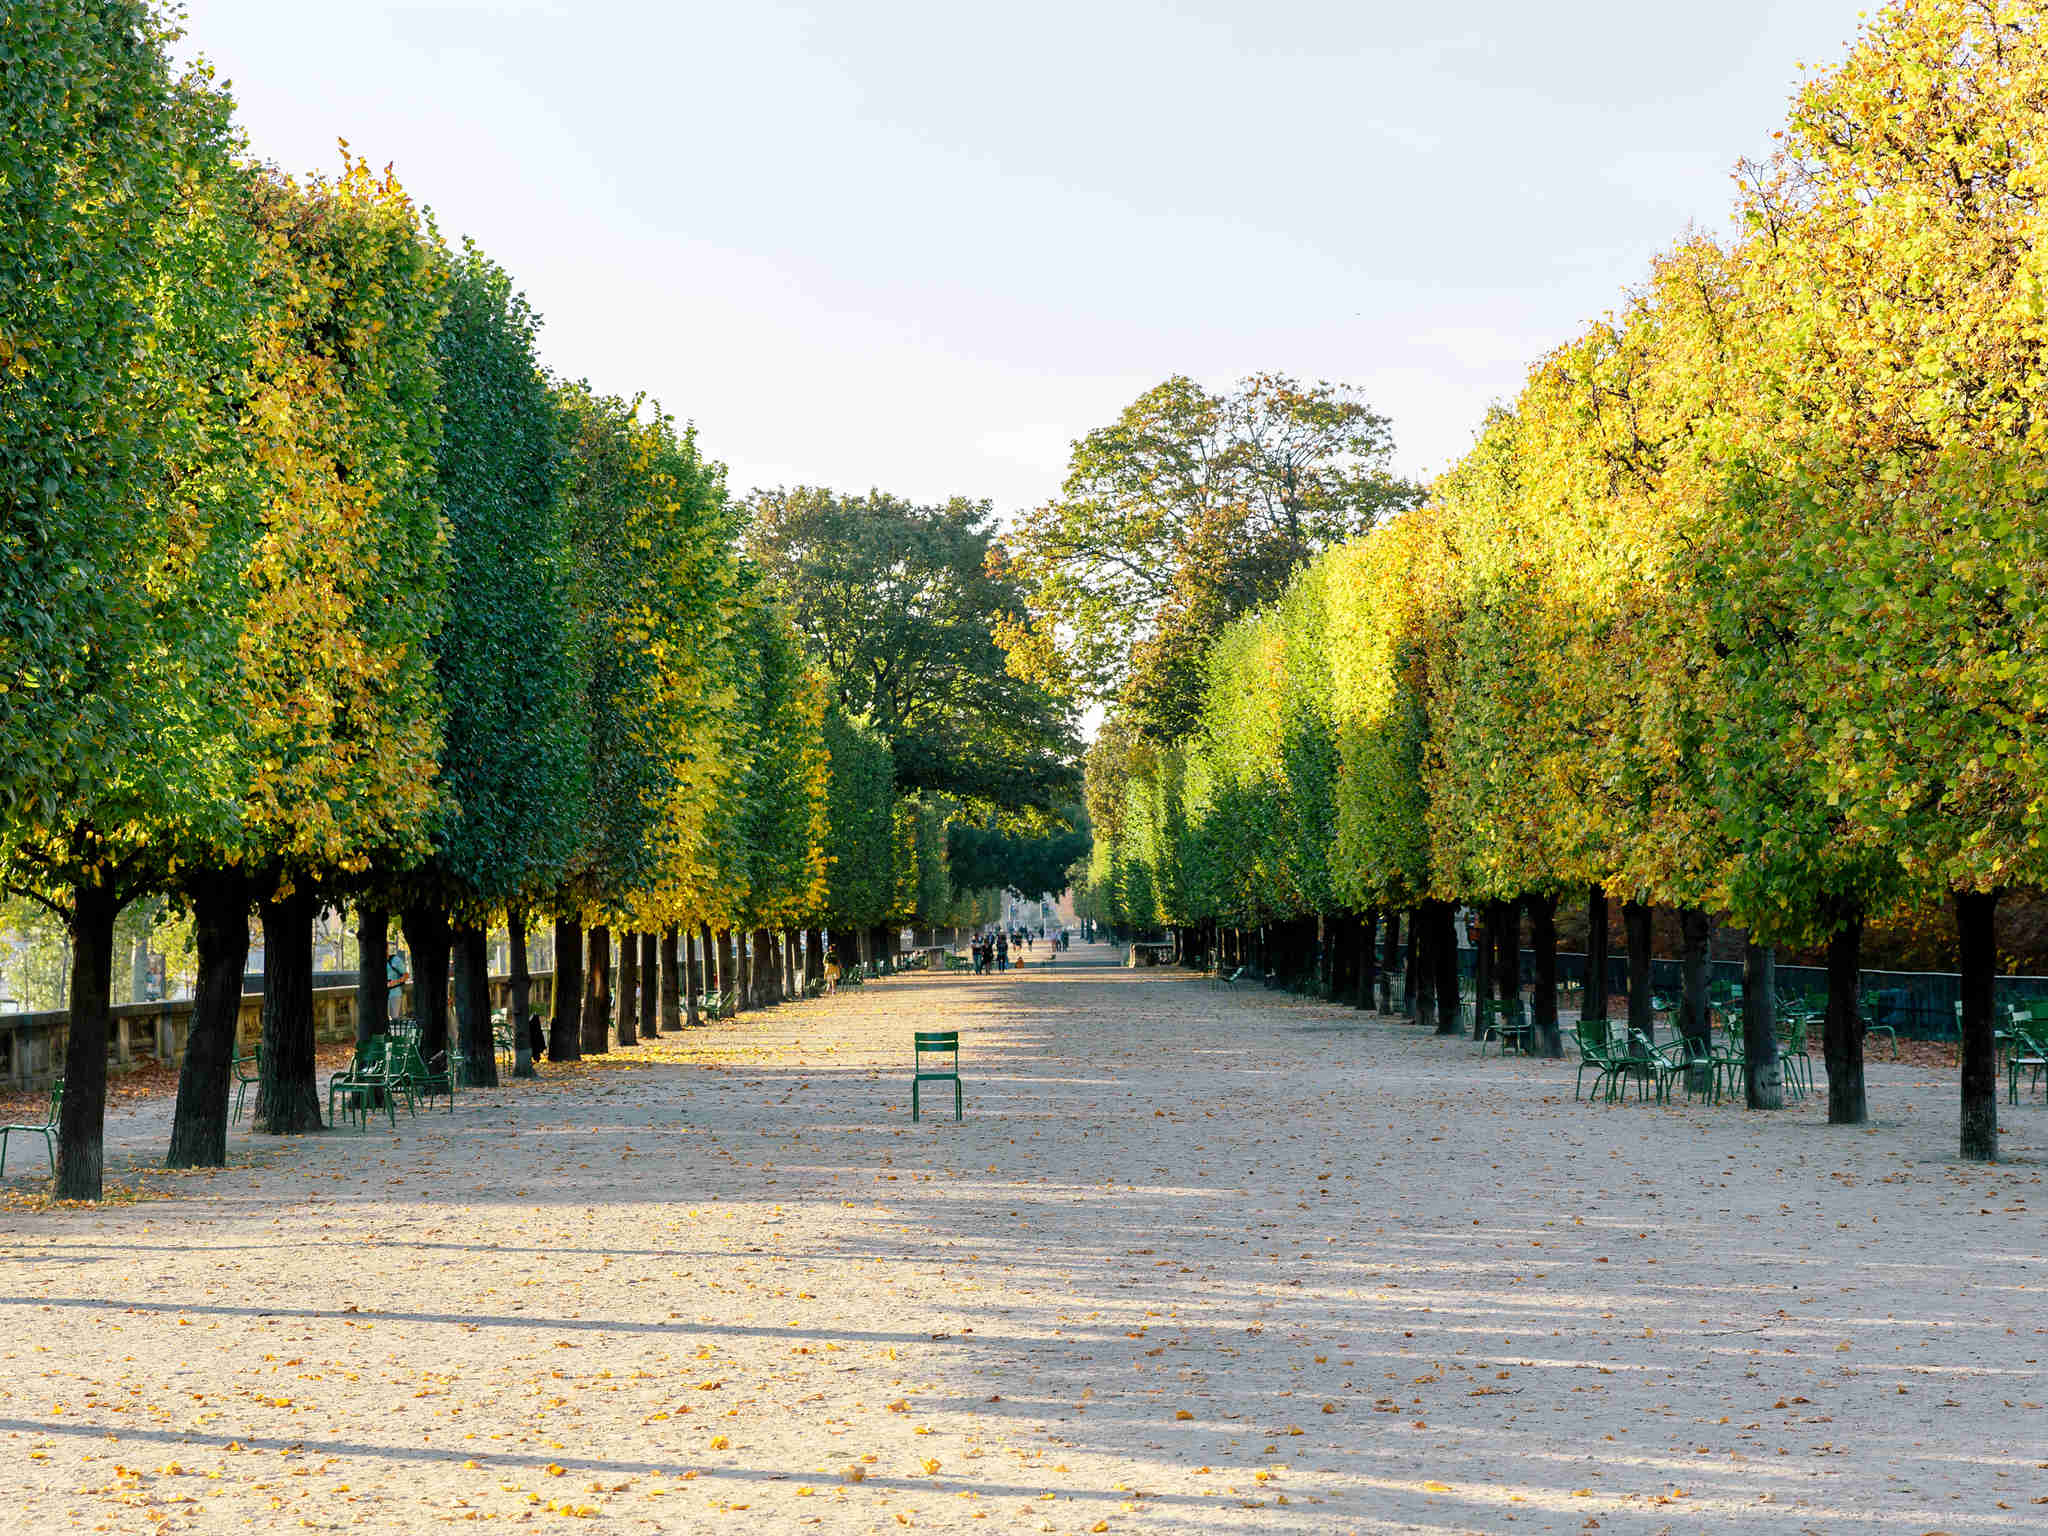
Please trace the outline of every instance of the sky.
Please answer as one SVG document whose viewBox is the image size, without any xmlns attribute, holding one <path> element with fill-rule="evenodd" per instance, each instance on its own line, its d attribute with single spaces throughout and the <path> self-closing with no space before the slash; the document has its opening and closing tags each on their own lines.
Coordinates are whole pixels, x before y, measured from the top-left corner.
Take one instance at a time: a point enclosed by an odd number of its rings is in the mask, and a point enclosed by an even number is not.
<svg viewBox="0 0 2048 1536">
<path fill-rule="evenodd" d="M 1736 162 L 1766 153 L 1799 69 L 1839 59 L 1858 24 L 1854 0 L 1721 0 L 1713 6 L 1466 0 L 1457 6 L 1301 0 L 1155 5 L 1116 0 L 1000 7 L 949 3 L 778 4 L 755 0 L 188 1 L 188 43 L 230 80 L 255 154 L 294 172 L 335 167 L 337 138 L 379 166 L 389 161 L 451 240 L 470 235 L 516 278 L 542 316 L 549 366 L 613 394 L 654 396 L 730 468 L 734 488 L 800 484 L 990 499 L 1006 517 L 1056 494 L 1072 441 L 1175 372 L 1217 388 L 1259 370 L 1350 383 L 1393 422 L 1401 469 L 1426 477 L 1461 455 L 1490 402 L 1513 398 L 1529 363 L 1604 312 L 1688 226 L 1725 231 Z"/>
</svg>

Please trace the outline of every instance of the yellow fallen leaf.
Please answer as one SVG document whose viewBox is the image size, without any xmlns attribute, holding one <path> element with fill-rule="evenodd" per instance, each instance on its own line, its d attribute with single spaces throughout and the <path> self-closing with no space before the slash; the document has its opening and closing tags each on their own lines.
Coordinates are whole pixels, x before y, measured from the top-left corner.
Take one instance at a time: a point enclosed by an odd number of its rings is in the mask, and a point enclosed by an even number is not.
<svg viewBox="0 0 2048 1536">
<path fill-rule="evenodd" d="M 730 1439 L 724 1435 L 718 1435 L 711 1438 L 709 1442 L 709 1448 L 713 1450 L 724 1450 L 730 1448 Z"/>
<path fill-rule="evenodd" d="M 565 1469 L 558 1464 L 550 1463 L 544 1469 L 546 1475 L 553 1477 L 558 1477 L 564 1475 Z"/>
<path fill-rule="evenodd" d="M 1194 1416 L 1191 1411 L 1184 1409 L 1178 1409 L 1174 1416 L 1176 1421 L 1183 1421 L 1192 1420 Z"/>
<path fill-rule="evenodd" d="M 1424 1487 L 1426 1491 L 1442 1493 L 1453 1491 L 1450 1485 L 1437 1481 L 1431 1480 L 1424 1483 Z"/>
<path fill-rule="evenodd" d="M 939 1471 L 942 1464 L 938 1458 L 930 1458 L 922 1461 L 921 1466 L 927 1475 L 936 1475 Z"/>
</svg>

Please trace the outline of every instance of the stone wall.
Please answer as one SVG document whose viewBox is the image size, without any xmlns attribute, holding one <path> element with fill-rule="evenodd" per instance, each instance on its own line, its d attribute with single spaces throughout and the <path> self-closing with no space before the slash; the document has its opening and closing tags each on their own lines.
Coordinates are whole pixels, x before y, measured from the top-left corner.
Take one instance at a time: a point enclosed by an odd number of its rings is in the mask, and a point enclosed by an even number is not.
<svg viewBox="0 0 2048 1536">
<path fill-rule="evenodd" d="M 191 999 L 113 1006 L 109 1068 L 116 1072 L 156 1061 L 177 1069 L 181 1064 L 192 1011 Z M 68 1044 L 69 1012 L 0 1014 L 0 1084 L 16 1090 L 46 1088 L 60 1075 Z M 313 995 L 315 1037 L 323 1045 L 354 1040 L 356 991 L 353 987 L 317 988 Z M 248 1054 L 260 1038 L 262 996 L 254 993 L 243 996 L 237 1030 L 237 1053 Z M 553 974 L 545 971 L 532 973 L 531 1007 L 543 1017 L 552 1011 Z M 510 1006 L 510 977 L 490 977 L 491 1005 L 499 1010 Z M 403 1007 L 410 1010 L 412 988 L 406 987 Z"/>
</svg>

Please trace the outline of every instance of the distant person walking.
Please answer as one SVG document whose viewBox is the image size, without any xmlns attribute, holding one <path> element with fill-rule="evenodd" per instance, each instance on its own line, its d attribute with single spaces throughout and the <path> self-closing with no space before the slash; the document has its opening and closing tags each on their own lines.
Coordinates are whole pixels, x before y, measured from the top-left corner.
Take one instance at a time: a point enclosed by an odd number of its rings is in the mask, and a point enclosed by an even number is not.
<svg viewBox="0 0 2048 1536">
<path fill-rule="evenodd" d="M 402 947 L 393 945 L 388 955 L 386 964 L 387 980 L 387 1019 L 397 1019 L 403 1015 L 403 989 L 411 980 L 408 964 Z"/>
</svg>

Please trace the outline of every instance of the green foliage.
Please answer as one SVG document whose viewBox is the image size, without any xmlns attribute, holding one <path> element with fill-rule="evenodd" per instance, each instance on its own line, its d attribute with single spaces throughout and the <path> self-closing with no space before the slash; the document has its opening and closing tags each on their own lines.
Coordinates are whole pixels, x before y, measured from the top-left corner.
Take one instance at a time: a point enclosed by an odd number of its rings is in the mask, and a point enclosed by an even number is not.
<svg viewBox="0 0 2048 1536">
<path fill-rule="evenodd" d="M 161 533 L 137 516 L 164 482 L 162 423 L 146 408 L 160 385 L 153 343 L 161 321 L 153 286 L 165 227 L 174 217 L 183 147 L 165 50 L 168 31 L 145 5 L 117 0 L 25 0 L 7 10 L 0 78 L 0 566 L 0 813 L 9 829 L 92 817 L 80 803 L 141 744 L 122 724 L 118 687 L 132 656 L 146 650 L 147 615 L 140 610 L 138 572 L 157 554 Z"/>
<path fill-rule="evenodd" d="M 1221 397 L 1178 375 L 1143 394 L 1112 424 L 1076 442 L 1061 497 L 1026 516 L 1019 529 L 1019 568 L 1032 585 L 1031 625 L 1005 631 L 1017 666 L 1099 702 L 1119 699 L 1132 724 L 1165 741 L 1192 731 L 1206 685 L 1203 650 L 1227 622 L 1278 596 L 1296 569 L 1319 551 L 1375 525 L 1415 501 L 1416 488 L 1392 474 L 1390 426 L 1347 387 L 1258 374 Z"/>
<path fill-rule="evenodd" d="M 964 889 L 1014 890 L 1029 901 L 1057 894 L 1068 886 L 1071 867 L 1088 853 L 1092 840 L 1087 830 L 1009 830 L 991 820 L 982 826 L 958 820 L 945 829 L 945 863 L 952 883 Z"/>
<path fill-rule="evenodd" d="M 491 908 L 536 897 L 558 885 L 574 847 L 587 771 L 583 714 L 574 708 L 577 678 L 572 652 L 562 418 L 535 354 L 536 319 L 505 273 L 467 243 L 451 265 L 448 308 L 436 345 L 444 426 L 438 458 L 438 486 L 449 531 L 450 593 L 448 620 L 433 639 L 435 667 L 448 718 L 441 768 L 445 797 L 435 851 L 458 899 Z"/>
<path fill-rule="evenodd" d="M 878 731 L 834 708 L 827 710 L 821 728 L 828 761 L 825 852 L 828 863 L 828 892 L 823 916 L 832 928 L 863 928 L 882 923 L 890 911 L 893 890 L 892 853 L 894 770 L 888 744 Z"/>
<path fill-rule="evenodd" d="M 824 848 L 830 759 L 822 731 L 825 706 L 823 680 L 806 668 L 798 637 L 778 607 L 758 594 L 749 594 L 736 640 L 748 670 L 741 685 L 743 701 L 752 708 L 749 771 L 744 782 L 744 820 L 748 857 L 748 921 L 757 925 L 788 926 L 816 914 L 828 897 Z"/>
<path fill-rule="evenodd" d="M 941 506 L 917 506 L 878 491 L 857 498 L 800 486 L 753 496 L 747 546 L 813 656 L 828 674 L 834 706 L 868 721 L 890 744 L 900 789 L 973 799 L 1008 808 L 1052 807 L 1077 789 L 1073 761 L 1078 749 L 1067 714 L 1045 690 L 1010 672 L 995 631 L 1024 612 L 1024 595 L 994 535 L 990 505 L 957 497 Z"/>
<path fill-rule="evenodd" d="M 731 922 L 749 898 L 751 852 L 743 810 L 754 745 L 746 642 L 735 635 L 743 617 L 740 573 L 731 551 L 735 522 L 725 494 L 723 467 L 703 460 L 693 435 L 657 411 L 642 416 L 640 402 L 595 395 L 584 385 L 558 387 L 568 449 L 569 596 L 587 789 L 563 902 L 582 917 L 659 926 L 693 917 Z"/>
</svg>

